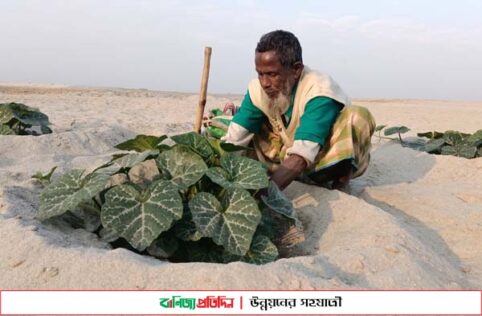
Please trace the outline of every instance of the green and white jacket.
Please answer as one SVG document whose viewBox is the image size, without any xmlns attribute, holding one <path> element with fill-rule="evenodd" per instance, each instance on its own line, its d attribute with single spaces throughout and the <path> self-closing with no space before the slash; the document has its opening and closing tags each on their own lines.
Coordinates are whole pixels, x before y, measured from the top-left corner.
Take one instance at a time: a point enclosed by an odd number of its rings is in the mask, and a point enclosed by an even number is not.
<svg viewBox="0 0 482 316">
<path fill-rule="evenodd" d="M 305 67 L 299 80 L 293 89 L 290 106 L 282 113 L 274 111 L 270 108 L 258 79 L 251 80 L 247 93 L 238 112 L 234 117 L 226 135 L 223 139 L 227 142 L 245 146 L 254 138 L 255 148 L 265 156 L 261 158 L 258 152 L 258 158 L 277 164 L 283 160 L 286 154 L 297 154 L 305 158 L 309 165 L 313 163 L 316 156 L 324 144 L 339 113 L 344 107 L 351 104 L 350 100 L 335 81 L 328 75 L 311 70 Z"/>
</svg>

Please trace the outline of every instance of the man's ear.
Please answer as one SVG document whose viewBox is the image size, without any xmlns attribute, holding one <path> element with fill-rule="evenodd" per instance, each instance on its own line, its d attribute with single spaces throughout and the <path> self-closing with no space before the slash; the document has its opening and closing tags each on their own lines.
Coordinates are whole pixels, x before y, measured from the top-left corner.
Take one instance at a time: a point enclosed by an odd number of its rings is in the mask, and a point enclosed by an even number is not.
<svg viewBox="0 0 482 316">
<path fill-rule="evenodd" d="M 302 72 L 304 68 L 304 66 L 302 62 L 295 62 L 293 66 L 293 70 L 296 81 L 297 80 L 301 77 Z"/>
</svg>

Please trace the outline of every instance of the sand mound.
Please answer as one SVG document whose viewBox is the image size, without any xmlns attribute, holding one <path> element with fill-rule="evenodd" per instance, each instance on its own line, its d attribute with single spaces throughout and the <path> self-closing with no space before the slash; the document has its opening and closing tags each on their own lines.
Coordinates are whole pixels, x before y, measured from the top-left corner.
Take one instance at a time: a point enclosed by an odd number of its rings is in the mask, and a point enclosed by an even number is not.
<svg viewBox="0 0 482 316">
<path fill-rule="evenodd" d="M 347 193 L 329 190 L 294 182 L 285 192 L 295 203 L 305 228 L 307 240 L 293 250 L 293 257 L 260 266 L 243 263 L 219 264 L 189 263 L 173 264 L 142 256 L 124 249 L 112 249 L 94 235 L 85 231 L 51 223 L 40 223 L 34 219 L 41 189 L 29 178 L 37 171 L 45 171 L 59 165 L 57 175 L 73 168 L 93 168 L 110 159 L 115 144 L 141 133 L 154 135 L 179 133 L 191 129 L 198 96 L 142 90 L 16 86 L 0 88 L 0 102 L 22 102 L 39 108 L 50 116 L 55 133 L 36 137 L 0 136 L 0 288 L 7 289 L 308 289 L 441 289 L 480 288 L 482 284 L 482 171 L 482 159 L 468 160 L 452 157 L 430 155 L 412 150 L 390 142 L 374 143 L 371 165 L 366 174 L 353 182 Z M 380 124 L 394 124 L 393 118 L 417 131 L 456 129 L 471 132 L 482 127 L 463 122 L 465 115 L 482 116 L 480 104 L 458 104 L 428 101 L 372 101 L 358 102 L 368 106 Z M 210 96 L 208 106 L 219 107 L 229 100 L 239 103 L 241 97 Z M 425 128 L 428 112 L 438 123 Z M 440 106 L 442 111 L 432 111 Z"/>
</svg>

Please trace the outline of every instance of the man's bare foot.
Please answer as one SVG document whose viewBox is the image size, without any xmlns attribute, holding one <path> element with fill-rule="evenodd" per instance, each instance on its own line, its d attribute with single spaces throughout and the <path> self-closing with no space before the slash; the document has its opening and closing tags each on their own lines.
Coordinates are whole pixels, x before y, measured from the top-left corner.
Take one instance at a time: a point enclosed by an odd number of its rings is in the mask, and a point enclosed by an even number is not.
<svg viewBox="0 0 482 316">
<path fill-rule="evenodd" d="M 333 190 L 337 190 L 344 191 L 348 185 L 350 180 L 350 176 L 346 176 L 333 181 L 332 188 Z"/>
<path fill-rule="evenodd" d="M 346 191 L 347 188 L 349 184 L 353 171 L 350 167 L 350 171 L 345 175 L 333 181 L 332 188 L 334 190 Z"/>
</svg>

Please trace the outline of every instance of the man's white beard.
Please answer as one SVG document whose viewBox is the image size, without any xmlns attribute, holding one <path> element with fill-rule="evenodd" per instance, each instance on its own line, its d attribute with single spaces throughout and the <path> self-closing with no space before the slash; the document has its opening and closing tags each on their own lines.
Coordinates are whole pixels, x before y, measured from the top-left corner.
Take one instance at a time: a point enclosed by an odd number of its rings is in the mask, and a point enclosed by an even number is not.
<svg viewBox="0 0 482 316">
<path fill-rule="evenodd" d="M 262 90 L 261 96 L 263 100 L 262 100 L 264 104 L 268 104 L 270 112 L 271 112 L 272 116 L 276 116 L 277 113 L 284 114 L 288 109 L 290 105 L 290 85 L 288 81 L 287 81 L 284 88 L 275 98 L 271 98 Z"/>
</svg>

